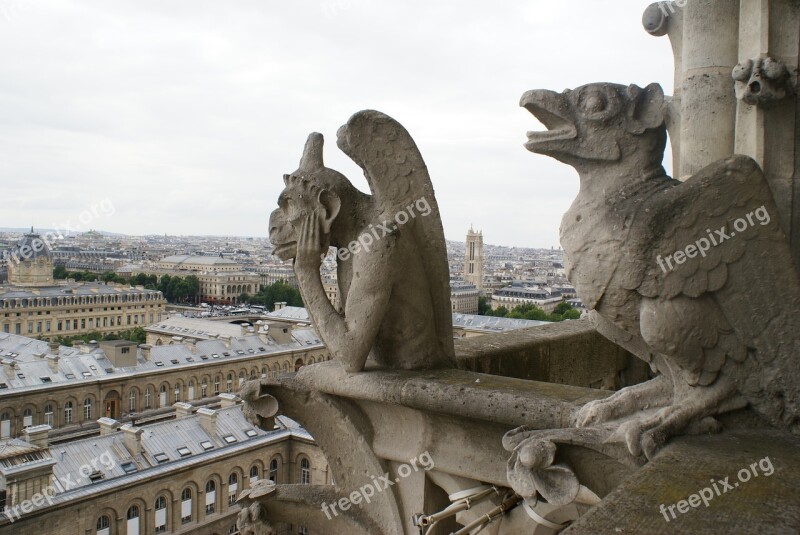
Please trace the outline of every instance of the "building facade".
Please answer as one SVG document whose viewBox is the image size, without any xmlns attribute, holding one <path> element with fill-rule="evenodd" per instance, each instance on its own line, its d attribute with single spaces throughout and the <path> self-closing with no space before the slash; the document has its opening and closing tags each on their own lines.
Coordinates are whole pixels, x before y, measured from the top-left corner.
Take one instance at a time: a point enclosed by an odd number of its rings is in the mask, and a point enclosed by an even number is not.
<svg viewBox="0 0 800 535">
<path fill-rule="evenodd" d="M 50 425 L 60 435 L 81 434 L 96 431 L 96 420 L 103 416 L 125 421 L 144 419 L 168 409 L 176 402 L 208 403 L 221 393 L 235 393 L 248 379 L 292 373 L 304 365 L 331 359 L 329 353 L 313 331 L 308 329 L 292 329 L 288 326 L 271 332 L 237 337 L 224 337 L 155 346 L 144 345 L 137 347 L 133 342 L 113 341 L 70 348 L 11 334 L 0 333 L 0 438 L 20 437 L 25 428 L 42 424 Z"/>
<path fill-rule="evenodd" d="M 33 288 L 22 288 L 7 286 L 0 287 L 0 330 L 6 333 L 51 339 L 56 336 L 72 336 L 97 332 L 104 334 L 117 333 L 148 325 L 161 320 L 166 302 L 161 292 L 112 283 L 93 282 L 89 283 L 68 283 L 63 285 Z"/>
<path fill-rule="evenodd" d="M 451 294 L 451 304 L 453 313 L 464 314 L 477 314 L 479 311 L 479 289 L 472 284 L 462 281 L 458 281 L 450 280 Z"/>
<path fill-rule="evenodd" d="M 146 535 L 162 533 L 177 533 L 189 535 L 224 535 L 236 533 L 236 518 L 241 507 L 235 502 L 239 495 L 259 480 L 268 479 L 274 483 L 331 484 L 327 463 L 310 435 L 291 420 L 278 416 L 274 430 L 266 432 L 251 425 L 243 416 L 241 406 L 230 400 L 219 410 L 201 408 L 195 412 L 184 404 L 177 404 L 174 419 L 145 427 L 126 425 L 108 418 L 100 419 L 101 436 L 52 446 L 48 439 L 48 425 L 28 428 L 23 440 L 13 439 L 0 442 L 0 498 L 2 502 L 0 533 L 19 535 Z M 304 533 L 302 526 L 282 525 L 278 532 Z"/>
</svg>

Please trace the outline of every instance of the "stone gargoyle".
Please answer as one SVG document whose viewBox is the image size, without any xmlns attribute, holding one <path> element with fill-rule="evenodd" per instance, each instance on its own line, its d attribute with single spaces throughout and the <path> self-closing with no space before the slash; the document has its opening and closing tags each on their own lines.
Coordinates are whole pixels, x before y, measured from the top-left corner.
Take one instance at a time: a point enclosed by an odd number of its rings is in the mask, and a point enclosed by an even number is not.
<svg viewBox="0 0 800 535">
<path fill-rule="evenodd" d="M 543 90 L 528 91 L 520 101 L 548 130 L 528 133 L 527 149 L 573 166 L 581 177 L 579 194 L 561 222 L 561 242 L 565 250 L 567 274 L 590 313 L 599 332 L 649 363 L 657 375 L 647 382 L 622 389 L 608 398 L 583 405 L 574 416 L 575 426 L 605 426 L 634 456 L 651 458 L 671 436 L 720 428 L 719 415 L 742 408 L 740 415 L 757 413 L 763 422 L 800 434 L 800 283 L 767 181 L 756 161 L 738 155 L 713 163 L 684 182 L 668 177 L 662 165 L 666 139 L 663 90 L 657 84 L 643 88 L 599 82 L 561 93 Z M 736 422 L 753 422 L 737 416 Z"/>
<path fill-rule="evenodd" d="M 367 195 L 355 188 L 345 176 L 323 164 L 323 135 L 314 132 L 309 136 L 298 170 L 284 177 L 285 187 L 278 200 L 279 207 L 270 215 L 269 232 L 275 255 L 284 260 L 292 259 L 304 302 L 319 334 L 334 357 L 348 372 L 362 371 L 369 356 L 382 368 L 421 369 L 453 366 L 454 356 L 448 270 L 445 241 L 437 203 L 425 163 L 415 143 L 403 126 L 383 113 L 368 110 L 356 113 L 338 132 L 338 145 L 364 172 L 373 195 Z M 339 293 L 343 314 L 336 310 L 327 298 L 320 276 L 321 261 L 331 246 L 336 248 Z"/>
</svg>

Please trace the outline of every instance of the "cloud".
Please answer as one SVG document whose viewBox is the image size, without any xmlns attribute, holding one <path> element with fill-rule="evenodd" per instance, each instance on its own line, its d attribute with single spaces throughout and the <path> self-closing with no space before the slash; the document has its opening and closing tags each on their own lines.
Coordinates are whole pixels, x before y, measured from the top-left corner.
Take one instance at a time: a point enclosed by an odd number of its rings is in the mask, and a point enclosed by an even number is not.
<svg viewBox="0 0 800 535">
<path fill-rule="evenodd" d="M 46 225 L 72 217 L 97 199 L 112 198 L 117 214 L 103 223 L 105 231 L 139 233 L 267 235 L 266 219 L 282 186 L 281 175 L 296 168 L 306 135 L 313 130 L 326 134 L 326 161 L 366 189 L 358 168 L 335 148 L 335 131 L 357 109 L 381 109 L 402 122 L 416 139 L 431 170 L 448 238 L 462 240 L 470 222 L 483 229 L 486 242 L 522 246 L 556 245 L 559 222 L 577 190 L 577 179 L 571 168 L 523 150 L 524 132 L 536 127 L 534 118 L 516 106 L 522 91 L 537 87 L 561 89 L 599 80 L 643 84 L 657 80 L 671 92 L 672 58 L 668 41 L 650 37 L 641 29 L 640 16 L 648 2 L 623 2 L 601 6 L 594 0 L 524 2 L 331 0 L 290 2 L 183 0 L 144 3 L 121 0 L 0 0 L 0 46 L 5 54 L 0 66 L 0 165 L 7 202 L 0 226 Z"/>
</svg>

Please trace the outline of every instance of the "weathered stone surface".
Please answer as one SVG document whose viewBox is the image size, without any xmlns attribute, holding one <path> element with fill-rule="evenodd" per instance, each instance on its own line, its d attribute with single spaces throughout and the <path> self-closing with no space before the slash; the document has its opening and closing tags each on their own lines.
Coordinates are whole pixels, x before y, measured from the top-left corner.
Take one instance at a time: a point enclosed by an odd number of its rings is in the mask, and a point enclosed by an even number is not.
<svg viewBox="0 0 800 535">
<path fill-rule="evenodd" d="M 661 375 L 646 383 L 627 388 L 606 399 L 586 404 L 575 418 L 578 426 L 596 425 L 634 415 L 621 429 L 631 454 L 651 458 L 668 437 L 700 428 L 713 429 L 715 415 L 750 405 L 772 425 L 800 432 L 800 375 L 797 367 L 800 297 L 800 282 L 792 262 L 788 240 L 778 224 L 776 205 L 760 167 L 748 157 L 735 157 L 715 163 L 682 183 L 667 176 L 661 165 L 666 138 L 663 92 L 657 84 L 642 88 L 600 83 L 561 93 L 541 90 L 527 92 L 520 103 L 544 123 L 547 132 L 529 132 L 528 150 L 551 156 L 576 168 L 582 180 L 579 195 L 562 220 L 561 241 L 566 253 L 566 270 L 583 302 L 592 311 L 597 330 L 650 364 Z M 646 415 L 641 411 L 658 407 L 663 409 Z"/>
<path fill-rule="evenodd" d="M 614 390 L 644 381 L 649 378 L 649 367 L 642 361 L 598 333 L 588 318 L 549 324 L 505 333 L 494 333 L 478 337 L 455 340 L 457 366 L 461 369 L 500 376 L 584 387 Z"/>
<path fill-rule="evenodd" d="M 279 208 L 270 216 L 270 236 L 275 255 L 285 260 L 292 258 L 305 305 L 320 335 L 337 361 L 349 372 L 362 371 L 368 357 L 384 368 L 415 369 L 453 367 L 452 322 L 446 249 L 438 207 L 424 161 L 411 136 L 398 122 L 380 112 L 367 110 L 356 113 L 338 132 L 338 147 L 363 169 L 373 195 L 361 193 L 341 174 L 324 166 L 322 156 L 323 138 L 321 134 L 310 134 L 298 170 L 284 177 L 286 186 L 279 199 Z M 337 247 L 337 266 L 342 314 L 328 301 L 320 276 L 321 258 L 328 252 L 330 246 Z"/>
<path fill-rule="evenodd" d="M 800 438 L 778 431 L 754 430 L 733 432 L 710 436 L 681 437 L 670 443 L 647 465 L 638 471 L 594 508 L 564 531 L 563 535 L 594 535 L 600 533 L 617 533 L 623 535 L 644 535 L 669 533 L 690 535 L 705 534 L 748 534 L 783 535 L 800 532 L 800 502 L 797 495 L 800 484 Z M 707 507 L 701 502 L 697 508 L 689 506 L 687 512 L 682 514 L 674 507 L 675 519 L 667 508 L 709 487 L 713 490 L 713 482 L 717 482 L 720 495 L 715 492 Z M 757 478 L 752 474 L 751 465 L 768 458 L 775 471 L 769 476 L 756 464 Z M 743 468 L 751 471 L 748 482 L 739 482 L 738 475 Z M 725 491 L 721 482 L 727 476 L 734 489 Z M 661 509 L 662 503 L 667 511 L 666 519 Z"/>
<path fill-rule="evenodd" d="M 748 104 L 763 107 L 767 107 L 785 98 L 793 92 L 789 71 L 783 63 L 770 57 L 761 57 L 754 60 L 748 60 L 737 65 L 734 69 L 732 75 L 735 81 L 736 97 Z"/>
</svg>

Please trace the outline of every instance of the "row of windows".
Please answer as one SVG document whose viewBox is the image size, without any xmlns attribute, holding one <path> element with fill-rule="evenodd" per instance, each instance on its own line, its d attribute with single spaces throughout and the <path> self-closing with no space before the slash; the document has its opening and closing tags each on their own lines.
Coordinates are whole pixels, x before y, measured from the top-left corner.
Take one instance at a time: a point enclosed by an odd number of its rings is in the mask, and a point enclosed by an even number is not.
<svg viewBox="0 0 800 535">
<path fill-rule="evenodd" d="M 33 321 L 29 320 L 25 323 L 27 330 L 27 334 L 36 334 L 53 332 L 57 333 L 90 329 L 110 328 L 123 326 L 123 315 L 95 317 L 76 319 Z M 145 318 L 149 317 L 149 324 L 161 321 L 162 316 L 161 312 L 155 313 L 150 310 L 149 315 L 143 314 L 126 314 L 126 326 L 145 324 Z M 23 323 L 14 323 L 14 334 L 22 334 Z M 4 333 L 11 333 L 12 323 L 4 323 L 3 328 Z M 55 321 L 55 331 L 51 330 Z"/>
<path fill-rule="evenodd" d="M 2 308 L 33 307 L 72 306 L 79 305 L 90 305 L 120 303 L 129 303 L 153 301 L 163 301 L 163 295 L 159 292 L 149 292 L 144 294 L 123 295 L 98 295 L 67 297 L 44 297 L 20 298 L 6 299 L 2 300 Z"/>
<path fill-rule="evenodd" d="M 254 381 L 259 375 L 259 367 L 253 366 L 249 372 L 249 376 L 245 376 L 245 370 L 240 370 L 237 375 L 233 370 L 225 375 L 217 373 L 212 380 L 209 376 L 202 377 L 198 392 L 196 379 L 190 379 L 186 388 L 181 380 L 173 384 L 164 381 L 158 388 L 157 393 L 154 385 L 146 385 L 143 395 L 136 386 L 128 388 L 125 407 L 116 407 L 117 399 L 109 395 L 105 398 L 106 406 L 97 408 L 94 397 L 88 395 L 81 403 L 77 400 L 66 401 L 61 408 L 55 401 L 48 401 L 43 407 L 40 415 L 36 407 L 31 406 L 24 409 L 22 415 L 22 429 L 35 425 L 44 424 L 56 428 L 77 423 L 91 421 L 103 416 L 118 418 L 120 410 L 126 408 L 128 414 L 160 408 L 165 408 L 176 402 L 193 401 L 219 395 L 224 387 L 224 392 L 231 393 L 240 388 L 248 378 Z M 330 356 L 319 355 L 308 357 L 305 363 L 302 358 L 296 360 L 292 367 L 290 361 L 261 365 L 260 376 L 277 378 L 279 374 L 294 371 L 304 364 L 312 364 L 326 360 L 330 360 Z M 0 410 L 0 439 L 10 438 L 17 430 L 14 423 L 16 412 L 10 409 Z"/>
<path fill-rule="evenodd" d="M 201 506 L 206 516 L 216 514 L 218 510 L 227 507 L 217 498 L 218 482 L 214 479 L 209 479 L 204 486 L 204 499 L 196 504 L 194 488 L 188 485 L 182 489 L 180 496 L 180 526 L 171 526 L 170 503 L 167 495 L 162 493 L 153 502 L 153 533 L 166 533 L 170 531 L 178 531 L 184 526 L 196 521 L 196 512 Z M 141 523 L 142 512 L 139 505 L 131 505 L 127 510 L 125 517 L 124 535 L 141 535 L 143 527 Z M 239 476 L 237 472 L 232 472 L 227 479 L 227 495 L 223 502 L 229 507 L 235 505 L 240 490 L 239 485 Z M 97 517 L 95 528 L 96 535 L 115 535 L 112 531 L 112 518 L 108 513 Z M 300 466 L 299 483 L 307 485 L 311 483 L 311 463 L 306 457 L 300 457 Z M 279 460 L 274 458 L 270 462 L 268 476 L 270 480 L 277 483 L 279 474 Z M 249 469 L 249 482 L 250 486 L 261 477 L 259 466 L 255 465 Z M 231 533 L 236 532 L 233 527 Z"/>
</svg>

